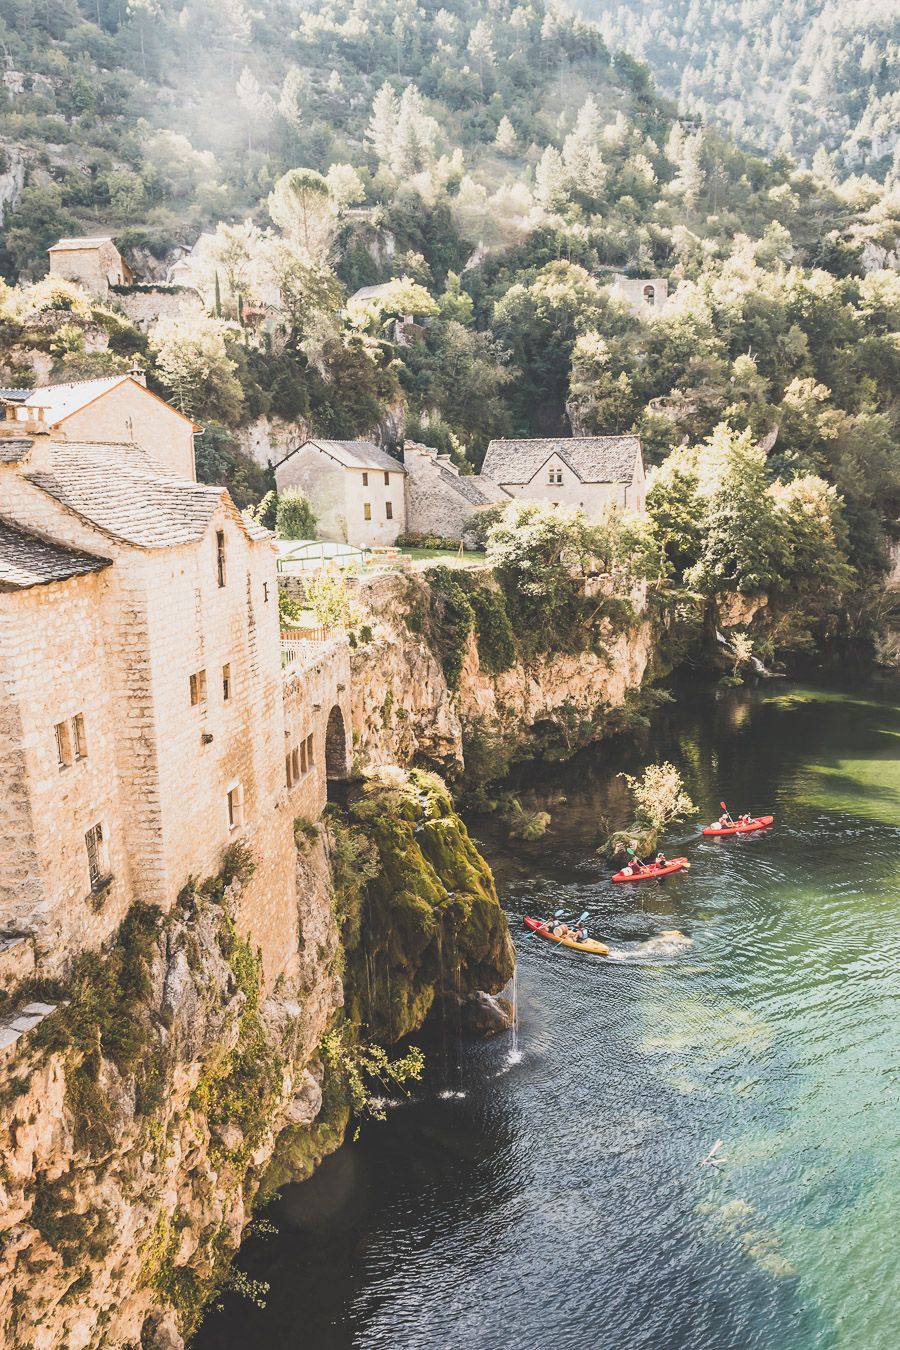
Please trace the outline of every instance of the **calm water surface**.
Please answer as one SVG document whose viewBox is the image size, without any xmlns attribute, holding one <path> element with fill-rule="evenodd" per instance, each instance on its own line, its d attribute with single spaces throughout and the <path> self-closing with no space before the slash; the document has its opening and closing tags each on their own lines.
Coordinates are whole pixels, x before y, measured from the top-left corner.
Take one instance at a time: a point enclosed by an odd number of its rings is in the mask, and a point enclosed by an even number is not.
<svg viewBox="0 0 900 1350">
<path fill-rule="evenodd" d="M 552 1347 L 557 1350 L 894 1350 L 900 1342 L 900 1032 L 900 701 L 896 685 L 881 683 L 841 692 L 783 685 L 680 702 L 657 721 L 652 740 L 613 761 L 609 747 L 582 758 L 561 777 L 550 831 L 539 843 L 511 845 L 483 821 L 472 827 L 494 868 L 520 953 L 518 1055 L 509 1038 L 434 1056 L 432 1080 L 327 1162 L 309 1184 L 289 1189 L 270 1213 L 281 1232 L 246 1243 L 239 1264 L 272 1286 L 264 1312 L 230 1295 L 199 1336 L 201 1350 L 264 1346 L 284 1350 Z M 673 757 L 684 773 L 701 815 L 667 839 L 667 849 L 690 852 L 691 873 L 639 886 L 612 886 L 594 854 L 603 815 L 618 825 L 627 806 L 613 771 L 656 755 Z M 590 929 L 613 946 L 613 961 L 563 952 L 523 933 L 520 916 L 562 908 L 591 912 Z M 695 826 L 713 818 L 722 794 L 734 809 L 773 810 L 778 827 L 770 834 L 729 841 L 700 840 Z M 656 935 L 675 927 L 694 944 L 680 951 L 655 949 Z M 724 1165 L 699 1165 L 719 1138 Z"/>
</svg>

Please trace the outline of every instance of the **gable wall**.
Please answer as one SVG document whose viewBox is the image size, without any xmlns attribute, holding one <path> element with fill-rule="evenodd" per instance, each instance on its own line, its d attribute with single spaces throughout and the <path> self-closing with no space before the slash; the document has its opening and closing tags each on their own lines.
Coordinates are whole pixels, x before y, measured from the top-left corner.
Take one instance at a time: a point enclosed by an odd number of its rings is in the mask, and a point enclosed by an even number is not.
<svg viewBox="0 0 900 1350">
<path fill-rule="evenodd" d="M 102 395 L 85 408 L 71 415 L 60 424 L 60 433 L 68 440 L 124 443 L 135 442 L 160 465 L 186 478 L 195 479 L 192 425 L 135 381 L 125 381 Z"/>
</svg>

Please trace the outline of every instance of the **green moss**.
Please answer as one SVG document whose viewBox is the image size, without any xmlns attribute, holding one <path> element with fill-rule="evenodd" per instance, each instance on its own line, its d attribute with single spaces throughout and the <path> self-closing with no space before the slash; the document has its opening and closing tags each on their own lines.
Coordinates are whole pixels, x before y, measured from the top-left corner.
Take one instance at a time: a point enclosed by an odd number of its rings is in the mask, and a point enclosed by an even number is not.
<svg viewBox="0 0 900 1350">
<path fill-rule="evenodd" d="M 307 1126 L 290 1126 L 281 1132 L 276 1141 L 274 1151 L 257 1195 L 257 1202 L 261 1204 L 271 1199 L 283 1185 L 308 1179 L 325 1156 L 335 1151 L 343 1143 L 350 1117 L 350 1095 L 348 1085 L 341 1075 L 326 1063 L 322 1086 L 322 1106 L 315 1120 Z"/>
<path fill-rule="evenodd" d="M 476 638 L 480 668 L 488 673 L 497 674 L 510 669 L 516 662 L 518 653 L 514 634 L 507 610 L 505 598 L 501 591 L 485 585 L 479 585 L 472 590 L 469 598 L 474 615 Z"/>
</svg>

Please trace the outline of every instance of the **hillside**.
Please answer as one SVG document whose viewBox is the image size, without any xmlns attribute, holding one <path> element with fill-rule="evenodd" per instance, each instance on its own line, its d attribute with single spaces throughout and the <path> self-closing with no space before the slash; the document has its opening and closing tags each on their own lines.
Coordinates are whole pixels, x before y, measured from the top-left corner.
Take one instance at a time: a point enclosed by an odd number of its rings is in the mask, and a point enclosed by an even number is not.
<svg viewBox="0 0 900 1350">
<path fill-rule="evenodd" d="M 647 62 L 663 89 L 679 101 L 680 110 L 709 118 L 748 148 L 789 154 L 810 165 L 816 153 L 831 155 L 839 173 L 864 170 L 881 177 L 900 163 L 900 16 L 892 0 L 840 2 L 836 0 L 745 0 L 740 5 L 722 0 L 579 0 L 578 9 L 597 24 L 607 43 Z"/>
<path fill-rule="evenodd" d="M 890 178 L 838 177 L 820 156 L 811 169 L 749 152 L 656 94 L 648 68 L 607 45 L 597 27 L 548 6 L 449 0 L 442 7 L 322 0 L 300 7 L 282 0 L 252 12 L 235 0 L 162 0 L 154 7 L 100 0 L 45 6 L 19 0 L 0 32 L 8 58 L 0 130 L 6 161 L 2 261 L 13 287 L 0 302 L 3 383 L 98 374 L 141 358 L 153 385 L 205 426 L 197 446 L 200 473 L 228 483 L 241 506 L 260 498 L 266 474 L 239 454 L 238 439 L 264 418 L 322 435 L 422 439 L 476 468 L 491 436 L 639 431 L 648 463 L 760 443 L 768 452 L 760 485 L 776 492 L 810 480 L 853 582 L 864 590 L 882 568 L 884 533 L 900 512 L 898 455 L 900 191 Z M 203 230 L 192 277 L 206 308 L 135 328 L 114 296 L 102 307 L 75 290 L 41 281 L 47 245 L 67 232 L 112 232 L 143 281 L 160 278 Z M 618 273 L 667 283 L 669 303 L 641 314 L 610 286 Z M 669 520 L 666 547 L 673 576 L 680 577 L 699 556 L 675 543 Z M 378 297 L 347 304 L 358 287 L 392 283 Z"/>
</svg>

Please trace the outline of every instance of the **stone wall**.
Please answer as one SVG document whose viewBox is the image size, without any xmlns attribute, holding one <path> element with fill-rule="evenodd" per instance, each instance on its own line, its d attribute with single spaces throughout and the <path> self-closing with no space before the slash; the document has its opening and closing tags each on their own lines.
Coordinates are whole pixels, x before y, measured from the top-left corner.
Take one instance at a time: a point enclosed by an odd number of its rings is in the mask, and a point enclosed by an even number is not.
<svg viewBox="0 0 900 1350">
<path fill-rule="evenodd" d="M 132 290 L 128 289 L 116 291 L 110 297 L 113 307 L 125 314 L 137 328 L 145 332 L 160 318 L 179 319 L 197 317 L 205 312 L 203 302 L 199 294 L 194 290 L 160 285 L 152 289 Z"/>
<path fill-rule="evenodd" d="M 124 380 L 83 409 L 71 415 L 60 426 L 66 440 L 120 444 L 136 443 L 159 464 L 185 478 L 194 479 L 193 424 L 176 410 L 134 380 Z"/>
</svg>

